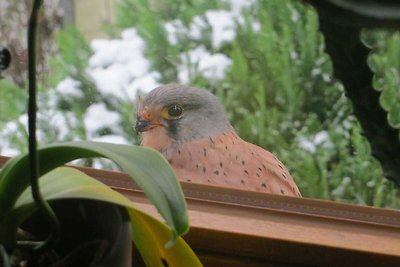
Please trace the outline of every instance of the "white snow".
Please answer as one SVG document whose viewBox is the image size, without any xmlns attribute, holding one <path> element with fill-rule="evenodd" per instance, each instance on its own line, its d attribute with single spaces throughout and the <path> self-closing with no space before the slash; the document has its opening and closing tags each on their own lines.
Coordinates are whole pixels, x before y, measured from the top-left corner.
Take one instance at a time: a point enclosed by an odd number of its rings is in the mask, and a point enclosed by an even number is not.
<svg viewBox="0 0 400 267">
<path fill-rule="evenodd" d="M 306 151 L 311 153 L 315 153 L 317 149 L 318 146 L 322 146 L 324 148 L 331 148 L 333 145 L 330 140 L 329 137 L 329 133 L 326 131 L 321 131 L 317 133 L 314 136 L 306 138 L 307 137 L 302 137 L 298 138 L 298 143 L 299 147 Z"/>
<path fill-rule="evenodd" d="M 100 130 L 104 128 L 109 128 L 116 132 L 120 132 L 119 121 L 120 123 L 120 116 L 117 112 L 111 111 L 107 109 L 105 103 L 98 103 L 90 105 L 86 111 L 84 117 L 84 124 L 89 138 L 93 138 L 98 136 L 97 133 Z"/>
<path fill-rule="evenodd" d="M 300 15 L 297 10 L 293 9 L 292 10 L 291 18 L 292 22 L 298 22 L 298 21 L 300 17 Z"/>
<path fill-rule="evenodd" d="M 222 44 L 226 42 L 230 42 L 234 40 L 236 36 L 235 15 L 231 12 L 223 10 L 210 10 L 205 13 L 205 15 L 208 21 L 212 28 L 212 43 L 214 48 L 219 48 Z"/>
<path fill-rule="evenodd" d="M 81 83 L 80 82 L 69 77 L 66 78 L 60 82 L 58 84 L 56 87 L 56 91 L 61 94 L 63 95 L 75 97 L 83 97 L 83 93 L 82 92 L 79 88 L 81 85 Z"/>
<path fill-rule="evenodd" d="M 191 39 L 200 40 L 203 36 L 203 32 L 208 26 L 203 16 L 195 16 L 192 20 L 192 21 L 189 28 L 189 32 L 188 34 Z"/>
<path fill-rule="evenodd" d="M 28 119 L 26 114 L 22 114 L 17 120 L 11 121 L 6 123 L 1 130 L 0 141 L 0 149 L 1 155 L 8 156 L 16 156 L 21 152 L 17 148 L 13 147 L 13 146 L 10 142 L 13 137 L 15 138 L 22 139 L 24 138 L 27 139 L 28 123 L 27 119 Z"/>
<path fill-rule="evenodd" d="M 327 131 L 321 131 L 317 133 L 314 138 L 314 143 L 318 145 L 326 142 L 329 141 L 329 135 Z"/>
<path fill-rule="evenodd" d="M 181 59 L 183 63 L 179 66 L 178 70 L 179 70 L 178 76 L 180 82 L 186 84 L 190 83 L 191 78 L 194 73 L 199 73 L 206 78 L 212 80 L 216 80 L 223 79 L 226 71 L 232 63 L 231 59 L 221 53 L 211 54 L 206 50 L 204 46 L 200 46 L 190 51 L 189 52 L 181 55 Z"/>
<path fill-rule="evenodd" d="M 100 67 L 106 67 L 114 63 L 125 63 L 130 62 L 134 60 L 139 57 L 143 57 L 143 52 L 145 48 L 145 44 L 143 40 L 137 33 L 135 29 L 129 29 L 122 32 L 121 35 L 122 39 L 113 39 L 109 40 L 101 39 L 94 40 L 91 42 L 91 46 L 95 54 L 90 58 L 89 62 L 89 66 L 93 68 Z"/>
<path fill-rule="evenodd" d="M 254 32 L 259 32 L 261 29 L 261 23 L 258 21 L 253 21 L 252 23 L 252 27 Z"/>
<path fill-rule="evenodd" d="M 217 79 L 223 79 L 225 75 L 225 73 L 228 67 L 232 64 L 232 60 L 223 54 L 218 53 L 220 54 L 215 54 L 207 56 L 203 58 L 199 61 L 199 69 L 203 76 L 207 78 L 212 80 Z"/>
<path fill-rule="evenodd" d="M 302 138 L 299 138 L 298 143 L 299 147 L 303 149 L 303 150 L 311 153 L 315 153 L 316 149 L 316 145 L 310 140 L 304 137 L 300 137 Z"/>
<path fill-rule="evenodd" d="M 243 9 L 248 8 L 254 4 L 255 0 L 229 0 L 228 3 L 231 9 L 227 10 L 209 10 L 200 15 L 194 16 L 188 27 L 187 27 L 179 20 L 173 20 L 165 23 L 164 27 L 167 33 L 167 37 L 170 44 L 174 45 L 178 44 L 180 38 L 186 35 L 191 39 L 196 40 L 200 40 L 204 37 L 203 34 L 206 30 L 211 30 L 211 41 L 214 49 L 220 48 L 224 43 L 233 41 L 236 36 L 236 21 L 242 24 L 245 22 L 242 13 Z M 259 21 L 251 21 L 252 26 L 254 31 L 258 31 L 261 29 L 261 25 Z"/>
<path fill-rule="evenodd" d="M 134 41 L 136 45 L 142 49 L 144 49 L 146 45 L 145 43 L 140 36 L 135 28 L 130 28 L 122 31 L 121 36 L 123 40 L 130 41 Z"/>
<path fill-rule="evenodd" d="M 9 140 L 12 135 L 17 132 L 18 127 L 16 122 L 7 122 L 2 130 L 2 134 L 0 136 L 0 149 L 1 155 L 13 157 L 19 154 L 19 151 L 16 149 L 11 147 L 10 144 Z"/>
<path fill-rule="evenodd" d="M 175 45 L 178 43 L 179 37 L 180 35 L 184 35 L 187 34 L 187 31 L 185 27 L 182 22 L 183 21 L 178 20 L 174 20 L 172 21 L 166 22 L 164 26 L 167 33 L 167 37 L 169 42 L 171 45 Z"/>
<path fill-rule="evenodd" d="M 121 64 L 114 64 L 106 68 L 97 68 L 93 69 L 90 73 L 97 87 L 103 94 L 112 96 L 117 97 L 121 99 L 126 99 L 126 94 L 124 89 L 132 78 L 132 76 L 128 68 Z"/>
<path fill-rule="evenodd" d="M 239 16 L 241 13 L 243 9 L 248 8 L 254 4 L 255 4 L 255 0 L 229 0 L 232 13 L 237 16 Z"/>
<path fill-rule="evenodd" d="M 128 96 L 132 100 L 135 96 L 138 90 L 142 90 L 146 91 L 155 88 L 142 88 L 145 86 L 151 86 L 158 85 L 157 80 L 158 76 L 153 74 L 149 76 L 150 71 L 150 62 L 145 56 L 145 44 L 143 40 L 138 34 L 136 29 L 128 29 L 122 32 L 120 39 L 107 40 L 101 39 L 92 41 L 91 46 L 94 53 L 89 62 L 89 67 L 87 71 L 100 91 L 105 94 L 119 98 L 125 101 Z"/>
<path fill-rule="evenodd" d="M 158 82 L 161 76 L 158 72 L 153 71 L 139 78 L 133 80 L 127 87 L 127 94 L 129 95 L 129 99 L 131 100 L 135 99 L 136 95 L 136 92 L 140 91 L 143 92 L 147 93 L 160 85 Z"/>
<path fill-rule="evenodd" d="M 69 133 L 70 135 L 71 128 L 74 129 L 78 125 L 78 121 L 73 112 L 66 112 L 54 111 L 54 113 L 49 117 L 47 117 L 46 123 L 55 129 L 56 129 L 58 134 L 57 137 L 58 140 L 65 140 L 65 139 Z"/>
<path fill-rule="evenodd" d="M 90 43 L 93 53 L 89 60 L 86 71 L 100 92 L 107 97 L 114 98 L 133 103 L 138 93 L 147 92 L 160 85 L 161 74 L 151 69 L 151 63 L 146 56 L 146 43 L 139 35 L 135 28 L 123 30 L 119 38 L 109 39 L 96 39 Z M 211 36 L 212 51 L 208 50 L 203 46 L 198 46 L 181 55 L 178 67 L 178 82 L 189 84 L 194 75 L 200 75 L 211 81 L 223 79 L 232 62 L 230 58 L 223 54 L 215 52 L 225 43 L 233 41 L 236 36 L 236 22 L 243 23 L 242 11 L 254 4 L 255 0 L 228 0 L 229 10 L 209 10 L 202 14 L 194 17 L 187 27 L 181 21 L 175 20 L 168 22 L 164 25 L 170 44 L 177 45 L 183 37 L 201 41 L 204 31 L 210 30 Z M 44 123 L 50 129 L 54 128 L 55 137 L 61 141 L 65 139 L 71 139 L 71 130 L 78 126 L 79 122 L 72 112 L 57 111 L 60 95 L 79 98 L 83 96 L 80 82 L 70 77 L 65 77 L 55 88 L 44 95 L 39 96 L 39 105 L 38 122 Z M 125 144 L 129 142 L 119 135 L 122 131 L 121 124 L 121 115 L 113 111 L 108 110 L 104 103 L 95 103 L 88 107 L 84 115 L 83 123 L 86 130 L 88 139 L 107 142 Z M 27 132 L 27 117 L 25 113 L 16 121 L 7 123 L 0 132 L 0 149 L 2 154 L 15 155 L 19 152 L 8 143 L 10 136 L 27 137 L 18 124 L 22 124 Z M 99 129 L 108 128 L 114 133 L 108 135 L 100 136 Z M 258 21 L 250 21 L 257 32 L 261 26 Z M 39 129 L 37 133 L 39 141 L 45 137 L 43 130 Z"/>
</svg>

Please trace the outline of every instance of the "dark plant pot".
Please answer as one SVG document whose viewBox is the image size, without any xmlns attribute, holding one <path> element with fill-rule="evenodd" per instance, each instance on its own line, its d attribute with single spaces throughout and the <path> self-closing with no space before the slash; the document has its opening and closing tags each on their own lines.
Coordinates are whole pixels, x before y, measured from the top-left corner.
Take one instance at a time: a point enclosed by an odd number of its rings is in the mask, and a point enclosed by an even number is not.
<svg viewBox="0 0 400 267">
<path fill-rule="evenodd" d="M 46 267 L 50 266 L 55 267 L 86 267 L 90 266 L 103 267 L 122 267 L 131 266 L 132 243 L 131 240 L 131 226 L 129 217 L 125 209 L 118 206 L 104 202 L 79 199 L 81 200 L 68 200 L 56 201 L 51 204 L 61 223 L 61 227 L 62 235 L 60 240 L 50 247 L 39 253 L 30 253 L 28 260 L 28 266 L 41 267 Z M 40 240 L 44 239 L 48 236 L 50 227 L 48 222 L 38 211 L 20 227 L 27 232 Z"/>
</svg>

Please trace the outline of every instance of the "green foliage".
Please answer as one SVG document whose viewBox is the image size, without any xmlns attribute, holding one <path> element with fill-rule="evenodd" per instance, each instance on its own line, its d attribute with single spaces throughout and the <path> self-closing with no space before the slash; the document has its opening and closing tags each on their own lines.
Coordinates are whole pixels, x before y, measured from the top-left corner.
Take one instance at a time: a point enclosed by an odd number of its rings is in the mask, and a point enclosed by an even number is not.
<svg viewBox="0 0 400 267">
<path fill-rule="evenodd" d="M 148 55 L 153 63 L 153 68 L 161 72 L 161 82 L 173 82 L 177 80 L 178 67 L 182 62 L 179 53 L 185 53 L 199 45 L 203 45 L 212 53 L 223 53 L 231 59 L 232 63 L 224 78 L 218 81 L 207 79 L 196 67 L 192 68 L 190 85 L 208 88 L 220 97 L 235 128 L 243 138 L 273 151 L 290 169 L 304 196 L 384 207 L 398 207 L 398 191 L 392 183 L 384 179 L 380 165 L 373 157 L 368 143 L 361 133 L 360 127 L 351 114 L 351 104 L 344 96 L 341 84 L 331 79 L 332 67 L 329 58 L 324 52 L 323 38 L 318 31 L 318 20 L 315 11 L 296 1 L 257 1 L 253 6 L 242 11 L 243 21 L 236 21 L 236 38 L 218 48 L 212 47 L 210 37 L 211 26 L 205 30 L 201 40 L 193 40 L 188 33 L 193 14 L 204 18 L 205 9 L 197 13 L 192 6 L 183 4 L 179 1 L 172 1 L 171 8 L 179 8 L 179 12 L 171 13 L 160 7 L 151 8 L 148 1 L 123 0 L 119 20 L 124 27 L 136 27 L 149 46 Z M 391 35 L 382 33 L 375 39 L 381 41 L 379 52 L 371 57 L 377 73 L 377 82 L 385 86 L 382 102 L 384 107 L 390 105 L 389 120 L 397 127 L 396 117 L 400 119 L 398 95 L 400 49 L 397 34 Z M 176 44 L 169 43 L 164 25 L 165 21 L 181 21 L 187 31 L 182 31 Z M 135 5 L 136 12 L 128 13 L 127 5 Z M 260 30 L 256 30 L 253 26 L 255 22 L 260 24 Z"/>
<path fill-rule="evenodd" d="M 390 34 L 382 31 L 376 31 L 374 32 L 367 32 L 365 35 L 365 39 L 368 44 L 374 47 L 374 53 L 370 59 L 370 64 L 375 73 L 374 87 L 381 92 L 380 102 L 382 106 L 388 113 L 388 119 L 390 124 L 394 127 L 400 129 L 400 95 L 399 91 L 400 85 L 400 32 Z"/>
<path fill-rule="evenodd" d="M 201 265 L 195 255 L 182 239 L 177 236 L 187 232 L 189 227 L 185 201 L 180 187 L 175 175 L 165 159 L 157 152 L 147 148 L 103 143 L 83 142 L 55 144 L 43 148 L 38 151 L 40 160 L 39 172 L 42 177 L 41 182 L 42 192 L 45 199 L 52 200 L 79 198 L 104 201 L 126 207 L 131 218 L 134 231 L 132 237 L 147 262 L 153 262 L 154 266 L 162 266 L 161 258 L 166 258 L 168 263 L 173 265 L 177 262 L 183 262 L 195 266 Z M 23 155 L 9 160 L 0 173 L 0 244 L 13 245 L 16 239 L 17 229 L 35 210 L 33 199 L 29 189 L 29 168 L 28 155 Z M 108 187 L 75 169 L 67 168 L 55 168 L 72 160 L 83 157 L 99 157 L 97 156 L 110 158 L 122 167 L 143 190 L 147 196 L 157 208 L 166 221 L 170 229 L 155 219 L 137 209 L 133 203 Z M 178 255 L 184 255 L 184 259 L 176 256 L 178 248 L 183 252 Z M 169 238 L 169 247 L 178 246 L 168 250 L 165 245 Z"/>
<path fill-rule="evenodd" d="M 142 147 L 137 147 L 104 143 L 84 142 L 71 142 L 61 144 L 45 146 L 38 151 L 39 159 L 40 174 L 42 175 L 58 166 L 79 158 L 98 157 L 105 157 L 114 161 L 129 174 L 134 177 L 135 181 L 155 204 L 159 209 L 159 211 L 173 227 L 177 229 L 178 233 L 182 233 L 186 231 L 188 225 L 186 216 L 179 217 L 183 221 L 174 221 L 172 213 L 181 214 L 185 215 L 185 205 L 183 199 L 183 195 L 174 175 L 167 162 L 161 155 L 153 150 Z M 8 212 L 13 206 L 17 198 L 29 184 L 29 179 L 30 175 L 27 155 L 23 155 L 12 160 L 5 166 L 0 175 L 0 192 L 7 192 L 9 193 L 0 195 L 0 215 Z M 158 169 L 153 167 L 158 165 Z M 14 182 L 19 179 L 18 183 Z M 175 209 L 177 210 L 171 213 Z"/>
<path fill-rule="evenodd" d="M 380 165 L 373 157 L 368 143 L 363 136 L 359 125 L 352 115 L 352 108 L 343 91 L 341 84 L 332 79 L 332 66 L 329 58 L 324 52 L 323 38 L 318 31 L 318 19 L 314 10 L 298 1 L 260 0 L 242 10 L 241 16 L 235 17 L 235 38 L 218 46 L 213 46 L 213 26 L 207 15 L 210 10 L 229 10 L 228 1 L 120 0 L 118 8 L 117 22 L 121 28 L 135 27 L 146 43 L 146 54 L 151 63 L 152 70 L 160 72 L 160 83 L 177 82 L 183 64 L 189 71 L 189 85 L 208 88 L 220 98 L 233 125 L 242 138 L 274 152 L 291 171 L 304 196 L 385 207 L 399 207 L 399 191 L 393 184 L 384 178 Z M 131 103 L 103 95 L 97 89 L 85 70 L 92 52 L 84 39 L 76 29 L 69 28 L 59 33 L 57 40 L 60 53 L 53 61 L 52 87 L 67 76 L 80 82 L 80 89 L 85 96 L 58 99 L 57 111 L 65 115 L 70 112 L 77 118 L 77 123 L 70 122 L 70 133 L 62 140 L 83 139 L 87 137 L 82 121 L 87 108 L 94 103 L 105 103 L 108 109 L 121 114 L 121 135 L 134 144 L 139 141 L 132 130 L 134 108 Z M 400 56 L 399 33 L 377 31 L 365 33 L 364 38 L 374 49 L 370 59 L 370 64 L 376 74 L 375 87 L 382 91 L 381 104 L 389 113 L 389 122 L 395 127 L 400 127 L 400 102 L 398 90 L 400 86 Z M 223 55 L 232 60 L 222 79 L 208 79 L 197 62 L 184 62 L 192 50 L 202 46 L 211 55 Z M 175 43 L 171 43 L 165 24 L 174 22 L 181 26 Z M 54 130 L 48 129 L 44 120 L 42 127 L 46 142 L 59 138 Z M 194 19 L 202 20 L 204 24 L 198 37 L 190 35 Z M 40 109 L 46 109 L 45 103 L 51 100 L 41 102 Z M 20 137 L 12 143 L 22 142 Z"/>
<path fill-rule="evenodd" d="M 0 97 L 1 101 L 0 110 L 0 128 L 4 122 L 11 120 L 17 119 L 22 112 L 24 111 L 25 107 L 25 103 L 24 99 L 26 98 L 26 94 L 24 90 L 16 85 L 6 80 L 0 80 Z"/>
<path fill-rule="evenodd" d="M 68 26 L 63 30 L 56 34 L 56 41 L 59 51 L 59 52 L 51 61 L 51 65 L 53 70 L 53 74 L 49 86 L 55 86 L 66 77 L 70 77 L 80 82 L 81 84 L 80 88 L 84 96 L 80 98 L 60 103 L 61 107 L 67 109 L 74 109 L 81 110 L 88 106 L 91 103 L 99 101 L 100 96 L 99 95 L 92 80 L 87 75 L 86 71 L 89 59 L 92 53 L 91 48 L 83 36 L 76 27 Z"/>
<path fill-rule="evenodd" d="M 121 0 L 117 8 L 117 25 L 122 28 L 127 28 L 133 25 L 141 27 L 147 27 L 142 24 L 144 18 L 152 18 L 155 23 L 161 23 L 179 18 L 186 24 L 188 24 L 194 16 L 201 14 L 208 10 L 226 7 L 227 5 L 224 1 L 210 0 L 188 0 L 184 1 L 168 0 L 153 1 L 149 0 Z"/>
<path fill-rule="evenodd" d="M 76 27 L 70 26 L 57 34 L 56 42 L 60 52 L 52 60 L 53 78 L 48 86 L 52 87 L 56 87 L 59 82 L 67 77 L 69 77 L 79 82 L 79 89 L 84 96 L 66 96 L 62 94 L 57 94 L 57 110 L 62 112 L 68 123 L 67 127 L 69 128 L 72 135 L 61 139 L 57 137 L 57 134 L 48 137 L 49 142 L 60 141 L 83 140 L 87 139 L 87 133 L 83 123 L 85 113 L 90 105 L 97 103 L 105 103 L 108 110 L 118 112 L 121 116 L 121 126 L 123 130 L 121 134 L 126 140 L 130 140 L 132 144 L 137 143 L 136 135 L 132 127 L 133 118 L 132 103 L 119 100 L 102 94 L 97 88 L 90 75 L 88 75 L 87 70 L 89 59 L 92 55 L 92 51 L 88 43 Z M 46 103 L 51 101 L 44 100 L 40 104 L 41 109 L 46 109 Z M 42 97 L 45 99 L 49 97 L 47 90 L 43 89 Z M 100 135 L 112 133 L 112 129 L 105 129 Z M 42 129 L 50 125 L 45 121 L 41 125 Z M 73 121 L 69 120 L 68 113 L 74 114 Z M 45 130 L 46 134 L 51 133 L 52 130 Z M 55 97 L 51 94 L 50 97 Z"/>
<path fill-rule="evenodd" d="M 125 207 L 131 220 L 132 238 L 143 257 L 144 261 L 152 266 L 179 265 L 202 266 L 190 248 L 180 236 L 188 231 L 189 225 L 184 197 L 177 178 L 165 158 L 158 152 L 148 148 L 96 142 L 71 142 L 44 146 L 38 150 L 38 173 L 40 177 L 41 196 L 46 201 L 56 201 L 62 199 L 87 199 L 105 202 Z M 0 171 L 0 244 L 3 264 L 9 266 L 8 252 L 13 253 L 20 238 L 17 234 L 21 225 L 36 211 L 36 205 L 29 186 L 31 177 L 28 154 L 23 154 L 8 161 Z M 54 97 L 55 90 L 46 90 L 47 83 L 42 85 L 41 100 L 45 105 L 40 108 L 57 108 L 53 112 L 73 111 L 75 106 L 76 115 L 82 114 L 91 102 L 102 100 L 110 105 L 116 104 L 99 98 L 100 94 L 95 89 L 95 94 L 89 91 L 96 88 L 86 73 L 90 52 L 89 47 L 76 29 L 70 28 L 58 36 L 60 53 L 54 61 L 55 67 L 54 84 L 66 77 L 73 77 L 79 84 L 84 97 L 66 100 Z M 160 215 L 166 220 L 165 224 L 137 209 L 132 202 L 107 186 L 73 168 L 56 168 L 77 158 L 104 157 L 112 160 L 128 173 L 155 206 Z M 10 100 L 10 90 L 15 90 L 14 96 L 19 96 L 16 86 L 5 83 L 4 97 L 15 105 L 7 105 L 7 120 L 22 119 L 17 101 Z M 30 250 L 27 263 L 44 251 L 36 249 L 39 242 L 33 235 L 23 240 L 24 245 L 17 248 L 19 254 L 24 255 L 26 250 Z M 57 248 L 61 240 L 52 240 L 56 243 L 44 241 L 57 259 Z M 45 134 L 42 140 L 52 135 L 45 129 L 41 129 Z M 35 1 L 34 13 L 39 7 L 41 2 Z M 16 127 L 11 120 L 9 125 Z M 51 117 L 52 113 L 43 113 Z M 17 265 L 20 259 L 14 259 Z M 64 225 L 71 222 L 63 221 Z M 52 123 L 47 120 L 47 126 Z M 84 211 L 81 216 L 86 216 Z"/>
</svg>

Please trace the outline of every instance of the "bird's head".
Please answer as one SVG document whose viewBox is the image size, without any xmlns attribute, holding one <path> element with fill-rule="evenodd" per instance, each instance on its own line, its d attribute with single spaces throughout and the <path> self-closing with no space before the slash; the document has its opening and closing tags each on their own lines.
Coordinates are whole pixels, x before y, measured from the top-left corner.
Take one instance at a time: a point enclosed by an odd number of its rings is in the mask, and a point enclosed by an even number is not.
<svg viewBox="0 0 400 267">
<path fill-rule="evenodd" d="M 169 144 L 173 142 L 178 143 L 188 142 L 195 139 L 202 138 L 215 135 L 219 133 L 226 132 L 232 129 L 222 106 L 217 97 L 208 91 L 203 89 L 199 89 L 181 85 L 171 84 L 158 87 L 153 90 L 140 100 L 137 106 L 137 115 L 135 127 L 137 131 L 142 133 L 142 144 L 152 147 L 159 150 L 163 150 Z"/>
</svg>

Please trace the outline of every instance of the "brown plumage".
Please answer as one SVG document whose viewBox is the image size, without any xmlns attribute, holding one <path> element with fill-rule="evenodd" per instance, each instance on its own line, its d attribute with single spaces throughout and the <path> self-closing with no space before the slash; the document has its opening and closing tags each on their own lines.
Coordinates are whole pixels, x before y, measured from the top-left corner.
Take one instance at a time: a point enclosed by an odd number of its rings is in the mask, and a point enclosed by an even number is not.
<svg viewBox="0 0 400 267">
<path fill-rule="evenodd" d="M 138 105 L 136 129 L 142 133 L 142 145 L 154 148 L 162 152 L 171 164 L 180 180 L 189 182 L 241 189 L 262 192 L 292 196 L 301 196 L 297 186 L 286 168 L 273 154 L 262 148 L 244 141 L 236 134 L 226 118 L 222 106 L 214 95 L 205 90 L 176 85 L 167 85 L 156 88 Z"/>
</svg>

